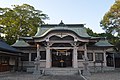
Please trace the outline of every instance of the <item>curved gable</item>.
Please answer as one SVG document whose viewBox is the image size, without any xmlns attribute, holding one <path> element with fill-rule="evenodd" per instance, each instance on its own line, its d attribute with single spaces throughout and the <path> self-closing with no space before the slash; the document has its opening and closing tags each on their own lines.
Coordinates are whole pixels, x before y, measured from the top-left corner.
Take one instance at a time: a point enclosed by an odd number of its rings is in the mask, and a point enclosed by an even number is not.
<svg viewBox="0 0 120 80">
<path fill-rule="evenodd" d="M 33 37 L 43 37 L 47 35 L 49 33 L 55 31 L 61 31 L 62 33 L 62 31 L 66 32 L 70 32 L 74 33 L 80 37 L 86 38 L 90 38 L 91 36 L 88 35 L 86 31 L 86 28 L 80 25 L 75 26 L 77 25 L 67 25 L 69 26 L 65 25 L 64 26 L 60 25 L 49 25 L 51 26 L 48 25 L 44 26 L 46 25 L 41 25 L 41 27 L 38 27 L 38 30 L 35 36 Z"/>
</svg>

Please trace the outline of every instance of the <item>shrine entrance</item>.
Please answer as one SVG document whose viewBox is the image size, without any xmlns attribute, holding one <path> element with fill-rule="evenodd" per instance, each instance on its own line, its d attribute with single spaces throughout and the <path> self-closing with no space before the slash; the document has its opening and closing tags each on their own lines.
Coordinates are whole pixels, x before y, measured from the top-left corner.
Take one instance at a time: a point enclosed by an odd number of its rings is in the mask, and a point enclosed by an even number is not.
<svg viewBox="0 0 120 80">
<path fill-rule="evenodd" d="M 72 67 L 72 50 L 71 49 L 69 50 L 52 50 L 52 67 Z"/>
</svg>

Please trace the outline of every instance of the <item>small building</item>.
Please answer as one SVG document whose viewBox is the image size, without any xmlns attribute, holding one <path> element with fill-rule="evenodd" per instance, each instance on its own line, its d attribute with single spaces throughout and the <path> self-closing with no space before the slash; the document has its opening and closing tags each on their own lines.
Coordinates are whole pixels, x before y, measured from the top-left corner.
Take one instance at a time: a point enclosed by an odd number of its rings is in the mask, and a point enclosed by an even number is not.
<svg viewBox="0 0 120 80">
<path fill-rule="evenodd" d="M 120 53 L 118 52 L 113 51 L 105 53 L 107 54 L 107 58 L 106 56 L 107 60 L 107 66 L 118 68 L 120 68 Z"/>
<path fill-rule="evenodd" d="M 107 51 L 111 51 L 112 46 L 113 47 L 105 38 L 97 37 L 93 37 L 88 35 L 85 26 L 84 28 L 84 24 L 65 24 L 62 22 L 59 24 L 44 24 L 38 27 L 37 34 L 36 32 L 35 36 L 29 37 L 20 37 L 20 39 L 15 42 L 12 46 L 18 49 L 23 52 L 24 57 L 21 60 L 23 61 L 23 65 L 24 69 L 30 68 L 34 67 L 34 60 L 37 56 L 41 56 L 40 64 L 40 68 L 79 68 L 83 68 L 83 62 L 85 61 L 84 57 L 87 58 L 90 67 L 101 66 L 101 65 L 106 68 L 109 66 L 107 66 L 106 55 L 107 55 L 106 53 Z"/>
<path fill-rule="evenodd" d="M 21 55 L 19 54 L 22 53 L 18 50 L 5 43 L 3 40 L 0 40 L 0 72 L 9 71 L 14 69 L 15 70 L 19 69 L 18 68 L 18 64 L 19 62 L 18 61 L 20 60 L 18 60 Z"/>
</svg>

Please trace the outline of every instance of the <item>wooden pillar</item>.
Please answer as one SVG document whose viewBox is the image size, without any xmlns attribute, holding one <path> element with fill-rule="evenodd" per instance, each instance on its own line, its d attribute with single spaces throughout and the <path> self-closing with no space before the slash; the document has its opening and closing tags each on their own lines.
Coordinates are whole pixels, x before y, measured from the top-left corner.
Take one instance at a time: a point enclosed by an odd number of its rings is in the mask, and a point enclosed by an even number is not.
<svg viewBox="0 0 120 80">
<path fill-rule="evenodd" d="M 77 55 L 77 47 L 75 42 L 73 49 L 73 68 L 78 68 L 78 64 Z"/>
<path fill-rule="evenodd" d="M 95 52 L 93 50 L 93 61 L 95 61 Z"/>
<path fill-rule="evenodd" d="M 85 59 L 89 58 L 87 56 L 87 47 L 85 42 L 84 49 L 84 55 Z"/>
<path fill-rule="evenodd" d="M 40 46 L 41 45 L 37 44 L 37 57 L 41 56 L 40 55 Z"/>
<path fill-rule="evenodd" d="M 46 52 L 46 68 L 50 68 L 51 66 L 51 58 L 50 51 L 50 47 L 49 43 L 47 43 Z"/>
<path fill-rule="evenodd" d="M 115 69 L 116 66 L 115 63 L 116 65 L 115 60 L 115 54 L 113 52 L 113 64 Z"/>
<path fill-rule="evenodd" d="M 29 62 L 31 62 L 31 53 L 29 53 Z"/>
<path fill-rule="evenodd" d="M 18 64 L 18 70 L 21 71 L 22 69 L 22 62 L 21 64 L 22 60 L 21 62 L 21 57 L 18 57 L 18 61 L 19 59 Z"/>
<path fill-rule="evenodd" d="M 16 58 L 15 56 L 15 68 L 14 66 L 16 72 L 17 70 L 18 72 L 19 60 L 18 55 Z"/>
<path fill-rule="evenodd" d="M 107 63 L 106 58 L 106 51 L 104 51 L 104 66 L 106 66 L 106 61 Z"/>
</svg>

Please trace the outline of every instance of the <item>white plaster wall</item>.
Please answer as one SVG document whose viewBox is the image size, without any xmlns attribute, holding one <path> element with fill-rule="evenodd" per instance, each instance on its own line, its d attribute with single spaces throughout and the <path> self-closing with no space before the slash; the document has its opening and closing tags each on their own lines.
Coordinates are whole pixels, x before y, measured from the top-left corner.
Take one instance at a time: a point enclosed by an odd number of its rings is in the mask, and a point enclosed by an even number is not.
<svg viewBox="0 0 120 80">
<path fill-rule="evenodd" d="M 41 60 L 40 63 L 40 67 L 45 68 L 46 66 L 46 60 Z"/>
<path fill-rule="evenodd" d="M 23 61 L 23 66 L 34 66 L 34 62 L 32 60 L 31 62 L 27 61 Z"/>
<path fill-rule="evenodd" d="M 84 67 L 83 64 L 84 61 L 78 61 L 78 67 Z M 94 66 L 94 63 L 91 61 L 89 61 L 89 66 Z"/>
<path fill-rule="evenodd" d="M 40 47 L 40 51 L 46 51 L 45 47 Z"/>
<path fill-rule="evenodd" d="M 34 66 L 34 61 L 28 62 L 30 61 L 23 61 L 23 66 L 30 67 L 34 67 L 35 65 Z M 44 68 L 46 65 L 46 60 L 41 60 L 40 63 L 40 67 Z"/>
<path fill-rule="evenodd" d="M 83 67 L 83 61 L 82 60 L 78 60 L 78 67 Z"/>
<path fill-rule="evenodd" d="M 78 67 L 84 67 L 83 64 L 84 61 L 82 61 L 78 60 Z M 94 63 L 93 61 L 89 61 L 89 65 L 87 66 L 94 66 Z M 97 66 L 101 66 L 101 63 L 96 63 L 95 65 Z M 103 66 L 105 66 L 104 63 Z"/>
<path fill-rule="evenodd" d="M 94 66 L 94 62 L 93 61 L 89 61 L 89 66 Z"/>
</svg>

